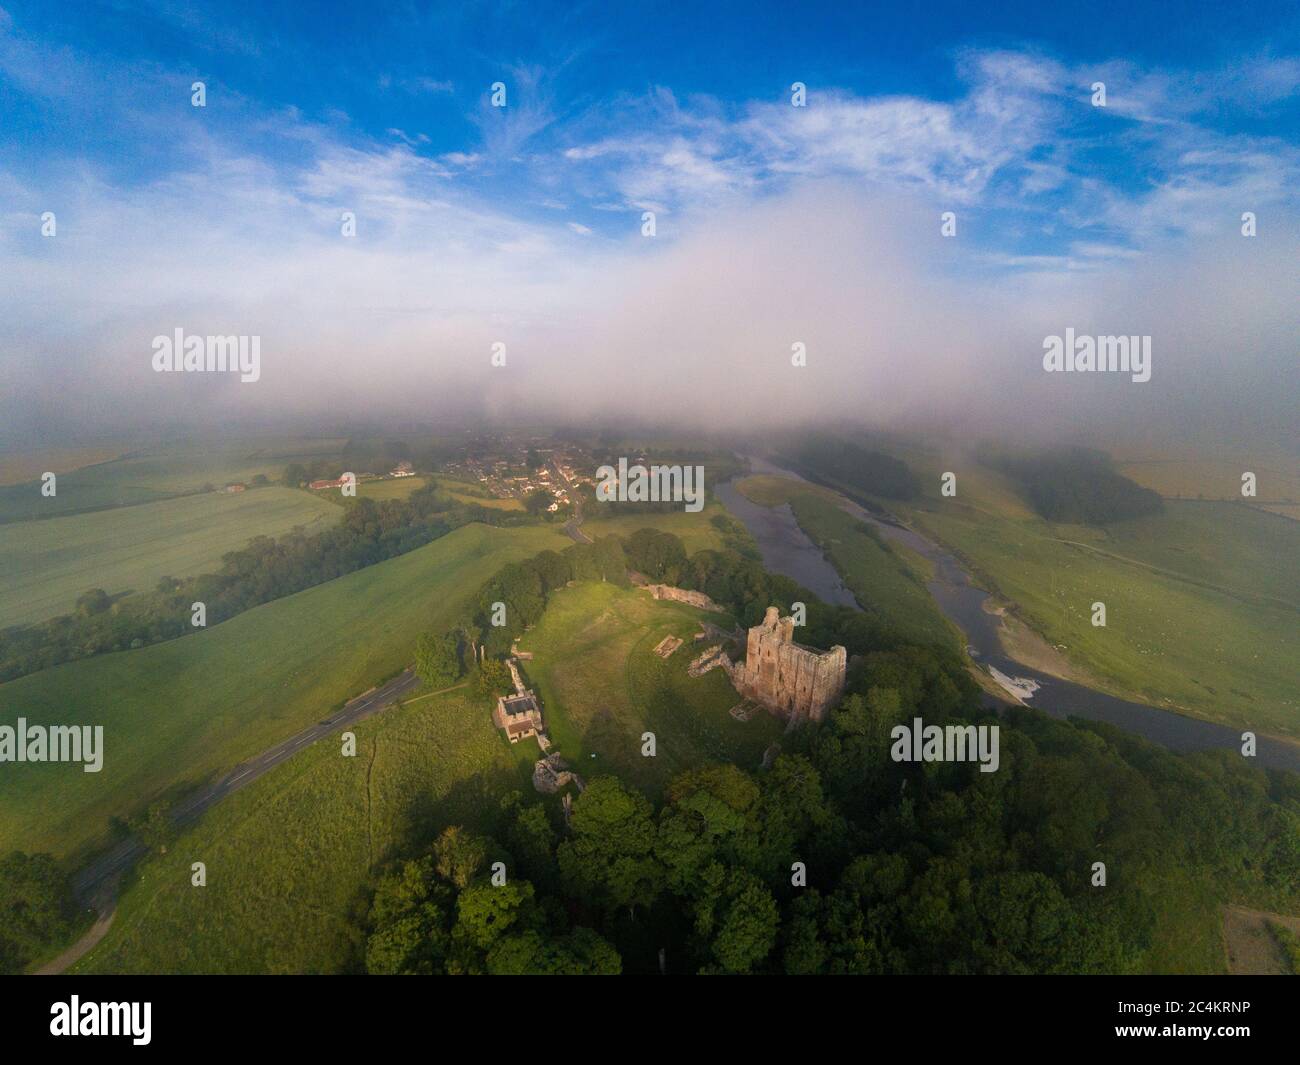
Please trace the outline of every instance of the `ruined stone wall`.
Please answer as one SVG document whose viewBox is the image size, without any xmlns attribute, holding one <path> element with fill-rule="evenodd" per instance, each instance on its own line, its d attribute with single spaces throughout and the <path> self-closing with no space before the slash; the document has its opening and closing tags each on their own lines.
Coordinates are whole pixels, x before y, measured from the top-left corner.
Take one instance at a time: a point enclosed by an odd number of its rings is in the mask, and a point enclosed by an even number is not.
<svg viewBox="0 0 1300 1065">
<path fill-rule="evenodd" d="M 692 677 L 701 676 L 715 668 L 721 667 L 726 671 L 729 677 L 733 676 L 734 667 L 729 657 L 721 645 L 716 645 L 707 649 L 695 658 L 689 665 L 687 671 L 688 675 Z"/>
<path fill-rule="evenodd" d="M 686 603 L 699 609 L 716 612 L 725 612 L 724 608 L 718 605 L 702 592 L 684 589 L 661 584 L 649 584 L 645 586 L 656 600 L 668 600 Z"/>
<path fill-rule="evenodd" d="M 746 660 L 732 671 L 733 682 L 742 696 L 754 700 L 786 719 L 821 721 L 828 709 L 838 702 L 843 693 L 847 663 L 846 648 L 837 645 L 825 654 L 798 644 L 793 639 L 794 623 L 791 617 L 780 618 L 777 607 L 769 607 L 763 622 L 748 631 Z"/>
</svg>

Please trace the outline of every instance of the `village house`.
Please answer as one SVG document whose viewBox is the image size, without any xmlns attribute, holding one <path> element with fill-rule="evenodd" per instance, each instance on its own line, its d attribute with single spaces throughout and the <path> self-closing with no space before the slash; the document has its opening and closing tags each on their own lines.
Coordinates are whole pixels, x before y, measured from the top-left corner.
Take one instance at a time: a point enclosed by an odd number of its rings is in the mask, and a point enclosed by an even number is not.
<svg viewBox="0 0 1300 1065">
<path fill-rule="evenodd" d="M 512 744 L 537 733 L 543 729 L 543 718 L 536 696 L 531 690 L 524 690 L 512 695 L 499 697 L 494 715 L 494 723 L 505 731 L 507 737 Z"/>
</svg>

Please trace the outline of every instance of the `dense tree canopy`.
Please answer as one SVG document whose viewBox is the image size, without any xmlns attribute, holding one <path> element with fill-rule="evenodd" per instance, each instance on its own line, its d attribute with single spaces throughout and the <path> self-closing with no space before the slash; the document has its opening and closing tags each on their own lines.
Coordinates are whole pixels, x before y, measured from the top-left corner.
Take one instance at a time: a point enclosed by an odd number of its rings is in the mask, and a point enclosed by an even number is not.
<svg viewBox="0 0 1300 1065">
<path fill-rule="evenodd" d="M 869 449 L 835 436 L 813 437 L 803 441 L 792 457 L 811 474 L 879 497 L 904 500 L 915 498 L 920 492 L 920 481 L 906 463 L 886 453 Z"/>
<path fill-rule="evenodd" d="M 657 806 L 613 777 L 595 778 L 576 801 L 569 829 L 555 823 L 554 800 L 512 798 L 500 849 L 510 879 L 496 887 L 480 872 L 469 881 L 437 866 L 436 883 L 457 893 L 455 919 L 444 909 L 428 950 L 404 947 L 402 957 L 425 958 L 453 943 L 448 972 L 571 972 L 654 971 L 661 946 L 673 971 L 823 973 L 1127 973 L 1147 969 L 1159 937 L 1184 931 L 1160 927 L 1160 912 L 1196 903 L 1210 883 L 1226 898 L 1291 908 L 1300 903 L 1300 786 L 1293 775 L 1262 773 L 1220 753 L 1177 756 L 1107 727 L 1055 721 L 1030 711 L 1016 711 L 1004 724 L 1003 763 L 994 775 L 960 764 L 895 764 L 874 738 L 874 727 L 918 710 L 902 701 L 857 693 L 823 727 L 810 729 L 804 752 L 780 756 L 771 770 L 757 775 L 729 765 L 705 766 L 679 775 Z M 380 877 L 369 919 L 369 970 L 386 971 L 393 945 L 425 919 L 389 903 L 397 873 Z M 1096 885 L 1093 862 L 1106 863 L 1108 883 Z M 430 880 L 428 860 L 416 858 L 420 875 Z"/>
<path fill-rule="evenodd" d="M 11 851 L 0 858 L 0 973 L 16 973 L 65 939 L 71 930 L 72 906 L 67 878 L 51 855 Z"/>
<path fill-rule="evenodd" d="M 425 684 L 434 689 L 442 689 L 455 683 L 464 674 L 460 654 L 460 641 L 457 633 L 452 632 L 439 635 L 424 633 L 417 639 L 415 669 Z"/>
</svg>

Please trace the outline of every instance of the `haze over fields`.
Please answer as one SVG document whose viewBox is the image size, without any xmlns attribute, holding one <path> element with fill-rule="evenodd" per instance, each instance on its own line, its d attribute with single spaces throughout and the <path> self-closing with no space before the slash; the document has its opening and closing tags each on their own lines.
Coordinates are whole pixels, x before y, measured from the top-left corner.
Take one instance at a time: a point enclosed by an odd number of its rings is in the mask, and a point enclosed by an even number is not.
<svg viewBox="0 0 1300 1065">
<path fill-rule="evenodd" d="M 16 5 L 0 14 L 0 85 L 15 119 L 0 136 L 2 385 L 5 438 L 47 444 L 147 424 L 179 430 L 292 417 L 510 419 L 522 408 L 543 417 L 650 420 L 725 427 L 852 420 L 970 432 L 1013 426 L 1039 438 L 1111 439 L 1116 432 L 1269 442 L 1294 454 L 1300 246 L 1300 58 L 1276 42 L 1294 38 L 1294 18 L 1264 48 L 1250 18 L 1230 26 L 1213 49 L 1118 32 L 1070 46 L 1062 36 L 930 46 L 917 70 L 883 79 L 843 65 L 825 72 L 806 41 L 788 42 L 766 77 L 700 73 L 702 54 L 628 48 L 601 21 L 529 40 L 533 62 L 503 65 L 472 57 L 423 67 L 408 54 L 379 69 L 349 55 L 328 85 L 292 72 L 289 28 L 328 50 L 321 27 L 276 25 L 290 16 L 244 12 L 253 51 L 192 43 L 165 7 L 149 15 L 150 37 L 108 53 L 90 47 L 90 36 Z M 191 334 L 260 336 L 263 368 L 257 383 L 152 371 L 152 339 L 180 328 Z M 1065 332 L 1152 337 L 1152 379 L 1043 372 L 1043 339 Z M 164 63 L 150 56 L 153 36 L 181 51 Z M 93 139 L 63 135 L 73 121 L 97 128 Z M 206 106 L 191 106 L 191 83 L 204 77 Z M 807 367 L 791 367 L 792 344 L 806 345 Z M 806 107 L 792 106 L 794 81 L 807 84 Z M 58 235 L 41 236 L 44 212 L 54 212 Z M 506 366 L 491 366 L 493 343 L 505 344 Z M 506 87 L 505 107 L 490 104 L 495 82 Z M 942 213 L 953 212 L 955 234 L 941 236 Z M 757 43 L 776 25 L 756 19 Z M 444 14 L 443 34 L 464 29 Z"/>
</svg>

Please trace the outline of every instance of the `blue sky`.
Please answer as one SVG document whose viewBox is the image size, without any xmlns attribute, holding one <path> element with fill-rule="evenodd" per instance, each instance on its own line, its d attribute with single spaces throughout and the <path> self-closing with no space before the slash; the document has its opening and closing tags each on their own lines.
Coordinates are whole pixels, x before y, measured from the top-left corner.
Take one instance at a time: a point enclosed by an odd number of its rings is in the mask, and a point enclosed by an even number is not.
<svg viewBox="0 0 1300 1065">
<path fill-rule="evenodd" d="M 99 379 L 155 322 L 206 318 L 301 340 L 285 369 L 368 344 L 408 372 L 420 349 L 437 351 L 435 384 L 456 395 L 483 391 L 455 354 L 503 331 L 548 359 L 583 342 L 630 346 L 615 325 L 631 290 L 669 301 L 718 277 L 699 263 L 747 256 L 775 276 L 787 260 L 773 238 L 756 246 L 753 226 L 801 244 L 819 291 L 817 314 L 757 327 L 747 307 L 772 304 L 758 277 L 719 302 L 734 307 L 743 344 L 703 337 L 728 375 L 770 328 L 772 348 L 827 322 L 826 348 L 849 357 L 853 287 L 886 288 L 867 266 L 884 264 L 962 315 L 1012 284 L 1022 299 L 989 322 L 963 321 L 980 340 L 945 366 L 981 365 L 986 345 L 1072 306 L 1081 322 L 1146 276 L 1205 262 L 1206 279 L 1245 251 L 1238 238 L 1242 211 L 1258 214 L 1263 238 L 1234 269 L 1272 279 L 1293 250 L 1300 185 L 1300 5 L 1294 4 L 753 4 L 382 4 L 0 3 L 0 265 L 20 281 L 5 333 L 13 355 L 0 383 L 40 396 L 40 369 L 57 352 Z M 343 210 L 357 215 L 357 240 L 342 248 L 336 227 Z M 959 241 L 936 240 L 940 212 L 958 214 Z M 892 317 L 900 349 L 933 344 Z M 38 218 L 55 210 L 61 235 L 42 241 Z M 645 210 L 658 217 L 653 250 L 639 232 Z M 1265 360 L 1295 355 L 1255 336 Z M 206 83 L 207 107 L 190 106 L 192 81 Z M 793 82 L 807 84 L 807 108 L 791 107 Z M 489 106 L 492 83 L 506 85 L 507 107 Z M 1271 304 L 1257 312 L 1271 329 L 1285 323 Z M 1188 397 L 1205 386 L 1199 370 L 1182 383 Z M 1094 81 L 1106 83 L 1106 107 L 1090 102 Z M 695 296 L 679 312 L 713 317 Z M 670 338 L 689 364 L 690 337 Z"/>
<path fill-rule="evenodd" d="M 830 4 L 469 5 L 103 3 L 54 5 L 9 3 L 0 80 L 6 158 L 37 173 L 86 159 L 119 184 L 153 182 L 196 162 L 185 123 L 280 165 L 310 164 L 312 147 L 284 127 L 294 123 L 364 151 L 403 150 L 461 185 L 526 217 L 564 208 L 578 224 L 613 232 L 627 220 L 609 218 L 611 205 L 675 210 L 718 188 L 780 189 L 795 172 L 833 171 L 912 186 L 926 184 L 984 211 L 1004 206 L 995 193 L 1007 191 L 1026 214 L 1036 251 L 1060 245 L 1028 213 L 1074 208 L 1101 233 L 1106 229 L 1078 186 L 1086 179 L 1135 201 L 1166 182 L 1198 176 L 1180 153 L 1253 148 L 1254 138 L 1294 147 L 1300 139 L 1300 4 L 1152 4 L 1068 5 Z M 819 140 L 790 128 L 789 85 L 804 81 L 812 101 L 839 105 L 844 136 L 920 129 L 928 145 L 899 143 L 895 159 L 857 158 L 826 129 Z M 1002 93 L 1009 113 L 1003 120 L 975 113 L 981 93 Z M 201 116 L 188 112 L 188 82 L 206 82 L 211 101 Z M 489 110 L 484 98 L 497 80 L 507 85 L 508 107 Z M 1108 109 L 1087 107 L 1092 80 L 1107 81 Z M 893 115 L 854 116 L 873 102 L 892 105 Z M 925 105 L 951 139 L 930 138 Z M 746 124 L 760 124 L 776 109 L 767 137 Z"/>
</svg>

